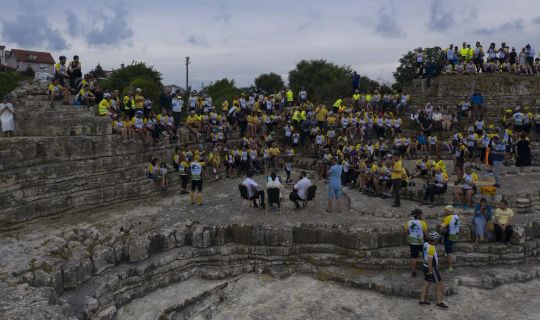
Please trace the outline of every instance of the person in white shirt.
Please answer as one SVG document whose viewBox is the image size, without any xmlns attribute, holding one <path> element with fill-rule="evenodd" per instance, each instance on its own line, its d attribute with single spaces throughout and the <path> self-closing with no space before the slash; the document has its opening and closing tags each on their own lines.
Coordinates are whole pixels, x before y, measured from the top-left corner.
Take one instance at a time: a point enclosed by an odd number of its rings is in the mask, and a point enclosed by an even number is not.
<svg viewBox="0 0 540 320">
<path fill-rule="evenodd" d="M 247 187 L 248 195 L 249 200 L 253 200 L 253 204 L 255 208 L 256 208 L 260 207 L 259 206 L 256 201 L 258 197 L 260 201 L 260 206 L 261 208 L 265 208 L 264 196 L 264 190 L 258 190 L 259 186 L 253 179 L 253 174 L 252 172 L 248 172 L 247 177 L 242 183 L 243 185 Z"/>
<path fill-rule="evenodd" d="M 279 178 L 278 178 L 276 173 L 274 172 L 272 172 L 266 185 L 266 189 L 276 188 L 280 190 L 279 195 L 280 200 L 282 197 L 281 191 L 282 185 Z M 271 203 L 269 203 L 270 208 L 273 209 L 273 204 Z"/>
<path fill-rule="evenodd" d="M 307 191 L 308 189 L 311 185 L 311 181 L 306 177 L 307 175 L 305 171 L 302 171 L 300 177 L 299 181 L 295 184 L 293 188 L 294 190 L 290 193 L 289 198 L 289 199 L 295 203 L 296 209 L 300 208 L 299 202 L 297 201 L 303 201 L 307 199 Z"/>
<path fill-rule="evenodd" d="M 174 122 L 174 126 L 175 130 L 177 130 L 180 124 L 181 115 L 183 107 L 184 102 L 182 97 L 181 94 L 180 90 L 177 90 L 175 96 L 172 100 L 172 110 Z"/>
</svg>

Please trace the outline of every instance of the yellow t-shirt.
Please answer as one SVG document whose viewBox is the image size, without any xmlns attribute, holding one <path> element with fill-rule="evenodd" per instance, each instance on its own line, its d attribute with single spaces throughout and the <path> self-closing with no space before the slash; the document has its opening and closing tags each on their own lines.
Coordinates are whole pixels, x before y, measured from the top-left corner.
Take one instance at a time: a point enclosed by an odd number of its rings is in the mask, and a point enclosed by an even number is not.
<svg viewBox="0 0 540 320">
<path fill-rule="evenodd" d="M 316 111 L 316 117 L 317 121 L 323 122 L 327 119 L 326 118 L 328 111 L 326 108 L 321 108 Z"/>
<path fill-rule="evenodd" d="M 134 102 L 135 100 L 135 109 L 143 109 L 144 105 L 144 97 L 141 95 L 135 95 Z"/>
<path fill-rule="evenodd" d="M 513 210 L 509 208 L 505 209 L 507 210 L 502 210 L 501 208 L 497 208 L 494 214 L 497 220 L 496 221 L 501 224 L 507 224 L 510 218 L 514 216 Z"/>
<path fill-rule="evenodd" d="M 402 160 L 397 160 L 393 166 L 393 170 L 391 176 L 392 179 L 402 179 L 402 174 L 403 164 Z"/>
</svg>

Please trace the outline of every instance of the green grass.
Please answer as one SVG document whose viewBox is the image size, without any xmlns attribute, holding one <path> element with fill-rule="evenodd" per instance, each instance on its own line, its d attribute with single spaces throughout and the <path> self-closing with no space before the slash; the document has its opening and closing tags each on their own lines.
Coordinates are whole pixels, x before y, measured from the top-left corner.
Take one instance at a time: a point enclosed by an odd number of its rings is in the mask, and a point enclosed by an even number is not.
<svg viewBox="0 0 540 320">
<path fill-rule="evenodd" d="M 28 80 L 32 78 L 28 75 L 16 72 L 0 72 L 0 98 L 2 98 L 13 90 L 17 87 L 19 82 L 24 80 Z"/>
</svg>

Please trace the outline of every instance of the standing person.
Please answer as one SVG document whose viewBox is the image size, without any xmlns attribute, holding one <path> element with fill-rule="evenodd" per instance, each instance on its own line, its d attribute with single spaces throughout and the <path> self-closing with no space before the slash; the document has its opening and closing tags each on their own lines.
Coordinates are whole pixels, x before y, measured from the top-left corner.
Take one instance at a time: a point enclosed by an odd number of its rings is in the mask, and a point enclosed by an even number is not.
<svg viewBox="0 0 540 320">
<path fill-rule="evenodd" d="M 188 172 L 189 165 L 185 157 L 184 152 L 179 151 L 178 156 L 178 173 L 180 177 L 181 187 L 180 195 L 181 194 L 187 194 Z"/>
<path fill-rule="evenodd" d="M 428 235 L 428 227 L 426 222 L 422 218 L 422 211 L 419 209 L 414 209 L 411 211 L 412 219 L 405 223 L 404 228 L 405 234 L 408 242 L 410 246 L 410 261 L 411 273 L 412 277 L 417 277 L 416 267 L 416 263 L 420 253 L 423 249 L 424 239 L 426 239 Z"/>
<path fill-rule="evenodd" d="M 12 137 L 15 129 L 14 118 L 14 107 L 9 101 L 7 95 L 4 99 L 3 103 L 0 103 L 0 119 L 1 127 L 4 137 Z"/>
<path fill-rule="evenodd" d="M 495 236 L 496 240 L 500 242 L 507 243 L 511 238 L 513 234 L 512 220 L 514 215 L 513 210 L 508 207 L 508 203 L 506 200 L 502 199 L 499 204 L 499 208 L 496 209 L 494 214 L 495 218 L 495 222 L 494 226 Z"/>
<path fill-rule="evenodd" d="M 60 56 L 59 59 L 59 63 L 55 64 L 55 71 L 54 78 L 58 80 L 61 86 L 65 87 L 67 85 L 66 84 L 65 80 L 70 78 L 69 77 L 67 70 L 67 66 L 68 67 L 66 64 L 67 58 L 64 56 Z"/>
<path fill-rule="evenodd" d="M 445 252 L 446 252 L 448 259 L 448 272 L 453 272 L 453 261 L 452 257 L 454 241 L 455 242 L 458 240 L 459 236 L 461 221 L 453 206 L 447 205 L 444 209 L 446 215 L 443 220 L 440 226 L 443 231 Z"/>
<path fill-rule="evenodd" d="M 404 170 L 403 163 L 398 153 L 394 153 L 393 158 L 393 166 L 391 176 L 392 182 L 392 186 L 394 197 L 394 201 L 391 207 L 400 207 L 400 190 L 402 182 L 403 170 Z"/>
<path fill-rule="evenodd" d="M 476 244 L 478 244 L 485 241 L 489 238 L 488 233 L 489 232 L 488 228 L 488 224 L 491 220 L 492 216 L 492 208 L 489 206 L 486 198 L 481 198 L 480 203 L 476 205 L 474 213 L 473 222 L 475 226 L 475 240 Z"/>
<path fill-rule="evenodd" d="M 500 187 L 500 174 L 504 163 L 504 159 L 506 151 L 506 145 L 500 142 L 499 136 L 495 135 L 492 139 L 490 150 L 491 155 L 492 153 L 493 165 L 493 172 L 495 179 L 495 187 Z"/>
<path fill-rule="evenodd" d="M 478 89 L 476 89 L 470 99 L 470 100 L 472 107 L 472 108 L 477 107 L 481 115 L 482 114 L 484 113 L 484 106 L 483 108 L 484 103 L 484 99 Z"/>
<path fill-rule="evenodd" d="M 264 190 L 258 190 L 259 186 L 253 179 L 253 173 L 250 171 L 248 171 L 246 179 L 241 183 L 245 186 L 246 186 L 248 193 L 248 198 L 253 201 L 253 206 L 256 208 L 260 207 L 259 206 L 256 201 L 258 197 L 259 199 L 259 203 L 261 208 L 265 209 L 265 199 Z"/>
<path fill-rule="evenodd" d="M 524 167 L 532 165 L 531 164 L 531 157 L 530 142 L 527 137 L 525 133 L 520 134 L 520 140 L 517 142 L 516 147 L 516 154 L 517 156 L 516 161 L 516 165 L 519 169 L 519 172 L 522 173 L 524 169 Z"/>
<path fill-rule="evenodd" d="M 195 198 L 197 198 L 198 205 L 201 206 L 203 205 L 203 199 L 202 190 L 203 184 L 202 173 L 202 169 L 206 163 L 200 161 L 199 155 L 195 155 L 193 160 L 190 164 L 191 180 L 192 183 L 190 196 L 191 204 L 194 205 L 195 203 Z M 198 190 L 198 195 L 197 193 Z"/>
<path fill-rule="evenodd" d="M 328 197 L 328 208 L 326 211 L 330 213 L 332 210 L 332 204 L 334 197 L 336 201 L 336 209 L 337 213 L 341 213 L 341 200 L 340 202 L 342 184 L 341 179 L 343 168 L 340 164 L 338 164 L 335 158 L 331 158 L 331 166 L 328 173 L 329 174 Z"/>
<path fill-rule="evenodd" d="M 360 80 L 360 75 L 355 71 L 353 71 L 353 73 L 351 77 L 352 79 L 352 92 L 355 92 L 355 90 L 359 90 Z"/>
<path fill-rule="evenodd" d="M 307 173 L 303 170 L 300 175 L 300 178 L 298 182 L 293 186 L 293 190 L 289 195 L 289 200 L 295 203 L 295 208 L 297 211 L 300 207 L 298 200 L 299 201 L 303 201 L 307 199 L 307 191 L 310 186 L 311 186 L 311 182 L 307 177 Z"/>
<path fill-rule="evenodd" d="M 436 249 L 435 244 L 440 238 L 440 234 L 434 231 L 429 233 L 428 238 L 428 242 L 425 242 L 423 246 L 423 251 L 424 261 L 423 266 L 424 278 L 425 280 L 421 292 L 419 304 L 423 305 L 427 305 L 431 304 L 426 299 L 427 293 L 431 283 L 435 284 L 435 295 L 437 306 L 442 309 L 448 309 L 448 306 L 443 301 L 443 296 L 444 286 L 439 270 L 439 261 Z"/>
<path fill-rule="evenodd" d="M 177 134 L 178 129 L 180 125 L 180 120 L 182 112 L 184 102 L 182 96 L 180 92 L 180 90 L 177 90 L 173 99 L 172 100 L 172 113 L 174 121 L 174 128 L 176 132 L 175 133 Z"/>
<path fill-rule="evenodd" d="M 138 88 L 136 88 L 135 93 L 136 91 L 134 98 L 134 105 L 135 113 L 139 111 L 143 112 L 145 99 L 143 95 L 142 94 L 142 89 Z"/>
<path fill-rule="evenodd" d="M 70 62 L 68 68 L 67 67 L 67 72 L 69 76 L 70 85 L 70 89 L 73 90 L 77 89 L 77 80 L 82 78 L 82 72 L 81 68 L 82 68 L 81 64 L 79 60 L 79 56 L 76 55 L 73 57 L 73 61 Z"/>
<path fill-rule="evenodd" d="M 163 89 L 162 93 L 160 94 L 159 101 L 160 111 L 163 111 L 164 109 L 168 111 L 172 110 L 172 97 L 169 89 Z"/>
</svg>

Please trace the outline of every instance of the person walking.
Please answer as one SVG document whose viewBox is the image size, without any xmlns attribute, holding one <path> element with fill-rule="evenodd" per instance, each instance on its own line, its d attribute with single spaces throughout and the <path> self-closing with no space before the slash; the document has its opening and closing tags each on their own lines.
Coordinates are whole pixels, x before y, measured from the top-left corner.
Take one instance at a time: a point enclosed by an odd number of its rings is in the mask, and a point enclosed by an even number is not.
<svg viewBox="0 0 540 320">
<path fill-rule="evenodd" d="M 448 261 L 448 267 L 447 271 L 451 273 L 454 271 L 453 266 L 453 261 L 452 256 L 454 243 L 459 239 L 459 235 L 461 222 L 460 218 L 452 205 L 447 205 L 444 209 L 446 215 L 443 220 L 442 224 L 440 226 L 442 231 L 444 235 L 444 246 Z"/>
<path fill-rule="evenodd" d="M 416 267 L 416 263 L 418 259 L 420 253 L 423 249 L 424 239 L 426 239 L 428 234 L 428 227 L 426 222 L 422 218 L 422 211 L 419 209 L 414 209 L 411 211 L 412 219 L 405 223 L 404 227 L 405 235 L 410 246 L 410 264 L 412 277 L 417 277 Z"/>
<path fill-rule="evenodd" d="M 427 293 L 432 283 L 435 284 L 435 290 L 436 306 L 442 309 L 448 309 L 448 306 L 443 301 L 444 284 L 440 275 L 439 268 L 439 261 L 435 244 L 440 238 L 440 234 L 434 231 L 431 231 L 428 236 L 428 241 L 424 243 L 423 248 L 424 264 L 423 262 L 424 282 L 421 291 L 419 305 L 427 305 L 431 304 L 426 299 Z"/>
<path fill-rule="evenodd" d="M 340 203 L 342 183 L 341 179 L 343 168 L 339 163 L 338 165 L 336 158 L 331 158 L 331 166 L 329 170 L 329 180 L 328 191 L 328 208 L 326 211 L 330 213 L 332 211 L 332 207 L 333 199 L 335 199 L 336 203 L 336 209 L 337 213 L 341 213 L 341 203 Z"/>
</svg>

